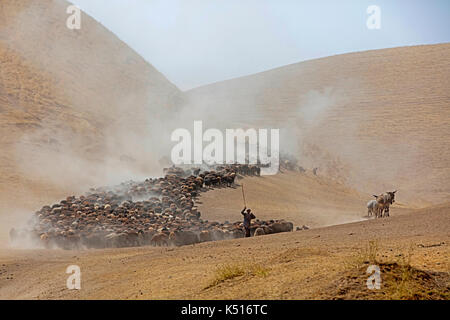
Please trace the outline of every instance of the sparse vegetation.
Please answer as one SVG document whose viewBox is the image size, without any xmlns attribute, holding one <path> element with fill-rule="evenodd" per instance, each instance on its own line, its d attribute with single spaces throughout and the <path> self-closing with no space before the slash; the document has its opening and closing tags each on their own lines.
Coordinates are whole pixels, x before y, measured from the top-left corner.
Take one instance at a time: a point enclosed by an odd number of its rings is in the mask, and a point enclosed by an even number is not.
<svg viewBox="0 0 450 320">
<path fill-rule="evenodd" d="M 371 264 L 376 264 L 377 262 L 377 256 L 379 249 L 378 241 L 374 240 L 376 241 L 369 241 L 368 245 L 366 247 L 364 253 L 363 251 L 364 257 L 365 257 L 367 262 Z"/>
<path fill-rule="evenodd" d="M 407 254 L 400 253 L 396 255 L 395 261 L 385 261 L 380 258 L 379 247 L 377 241 L 369 241 L 367 245 L 349 262 L 345 265 L 349 270 L 339 279 L 333 283 L 327 291 L 325 299 L 373 299 L 396 300 L 406 300 L 443 299 L 448 300 L 450 297 L 450 277 L 449 273 L 441 272 L 431 272 L 415 268 L 411 264 L 411 259 L 413 252 L 412 246 Z M 366 272 L 369 265 L 377 265 L 380 269 L 381 279 L 382 281 L 380 290 L 369 290 L 365 284 L 369 275 Z"/>
<path fill-rule="evenodd" d="M 365 265 L 374 264 L 379 264 L 377 257 L 379 250 L 378 240 L 371 240 L 361 249 L 348 261 L 345 264 L 346 269 L 360 268 Z"/>
<path fill-rule="evenodd" d="M 419 270 L 411 266 L 412 249 L 411 247 L 409 253 L 406 255 L 401 255 L 398 263 L 394 264 L 398 270 L 393 276 L 386 279 L 386 287 L 389 298 L 396 300 L 438 299 L 450 300 L 449 274 L 430 273 L 425 271 Z"/>
<path fill-rule="evenodd" d="M 240 277 L 254 277 L 252 276 L 261 277 L 266 277 L 269 273 L 269 269 L 257 263 L 234 263 L 221 265 L 216 269 L 213 279 L 210 282 L 205 288 L 206 289 L 213 287 L 223 282 Z"/>
<path fill-rule="evenodd" d="M 410 251 L 406 258 L 402 254 L 399 265 L 399 269 L 400 273 L 398 278 L 390 279 L 389 288 L 390 286 L 390 294 L 392 298 L 397 300 L 400 299 L 408 299 L 408 297 L 412 297 L 414 294 L 414 289 L 415 285 L 413 279 L 414 274 L 413 270 L 411 266 L 411 262 L 412 248 L 410 248 Z"/>
</svg>

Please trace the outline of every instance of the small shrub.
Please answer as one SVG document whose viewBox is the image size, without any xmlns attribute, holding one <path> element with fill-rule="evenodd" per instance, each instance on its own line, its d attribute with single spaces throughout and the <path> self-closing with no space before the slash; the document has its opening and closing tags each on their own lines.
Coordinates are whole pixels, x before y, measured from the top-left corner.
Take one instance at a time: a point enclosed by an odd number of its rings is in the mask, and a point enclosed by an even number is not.
<svg viewBox="0 0 450 320">
<path fill-rule="evenodd" d="M 205 289 L 213 287 L 225 281 L 244 276 L 248 276 L 249 277 L 254 276 L 261 277 L 265 277 L 269 274 L 269 270 L 259 264 L 225 264 L 218 267 L 215 272 L 214 278 L 210 281 L 209 285 Z"/>
</svg>

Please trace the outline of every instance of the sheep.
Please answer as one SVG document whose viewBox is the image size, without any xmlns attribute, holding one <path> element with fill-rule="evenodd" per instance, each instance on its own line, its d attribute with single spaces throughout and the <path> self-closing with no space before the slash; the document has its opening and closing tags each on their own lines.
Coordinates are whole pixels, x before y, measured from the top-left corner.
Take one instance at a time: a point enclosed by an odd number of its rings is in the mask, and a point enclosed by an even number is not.
<svg viewBox="0 0 450 320">
<path fill-rule="evenodd" d="M 205 230 L 204 230 L 200 232 L 199 236 L 200 242 L 203 242 L 212 241 L 211 233 L 209 231 Z"/>
<path fill-rule="evenodd" d="M 169 241 L 169 237 L 164 233 L 158 233 L 154 235 L 153 236 L 151 240 L 151 245 L 156 246 L 168 246 Z"/>
<path fill-rule="evenodd" d="M 291 222 L 287 222 L 283 220 L 279 220 L 281 221 L 274 222 L 270 227 L 273 234 L 274 233 L 289 232 L 293 231 L 293 225 Z"/>
<path fill-rule="evenodd" d="M 258 236 L 265 235 L 264 229 L 259 227 L 259 228 L 256 229 L 254 233 L 254 236 Z"/>
<path fill-rule="evenodd" d="M 170 233 L 169 238 L 170 243 L 177 246 L 188 245 L 194 244 L 200 242 L 200 240 L 197 234 L 191 231 L 174 231 Z"/>
<path fill-rule="evenodd" d="M 72 249 L 80 247 L 95 248 L 153 245 L 190 244 L 207 241 L 245 237 L 239 223 L 214 224 L 203 219 L 195 204 L 196 197 L 207 190 L 204 185 L 211 188 L 226 186 L 230 187 L 234 186 L 237 173 L 244 175 L 259 175 L 259 165 L 239 165 L 226 165 L 202 172 L 196 170 L 197 176 L 176 168 L 167 168 L 165 177 L 147 179 L 143 182 L 128 181 L 112 187 L 93 188 L 85 195 L 78 197 L 72 196 L 51 206 L 45 206 L 35 213 L 32 223 L 34 230 L 23 230 L 27 233 L 32 232 L 42 244 Z M 292 224 L 279 220 L 271 229 L 274 221 L 253 225 L 252 235 L 259 226 L 266 233 L 292 231 Z M 9 234 L 12 240 L 21 238 L 15 229 Z M 169 232 L 174 232 L 169 240 Z"/>
</svg>

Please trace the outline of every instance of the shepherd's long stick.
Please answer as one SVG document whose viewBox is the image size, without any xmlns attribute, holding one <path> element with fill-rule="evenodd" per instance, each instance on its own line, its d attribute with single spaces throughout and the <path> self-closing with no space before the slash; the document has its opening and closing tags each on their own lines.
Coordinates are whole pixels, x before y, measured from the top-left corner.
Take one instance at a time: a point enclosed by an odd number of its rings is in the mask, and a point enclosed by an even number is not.
<svg viewBox="0 0 450 320">
<path fill-rule="evenodd" d="M 242 192 L 244 203 L 245 208 L 246 206 L 246 202 L 245 198 L 244 187 L 243 182 L 241 186 L 242 188 Z"/>
</svg>

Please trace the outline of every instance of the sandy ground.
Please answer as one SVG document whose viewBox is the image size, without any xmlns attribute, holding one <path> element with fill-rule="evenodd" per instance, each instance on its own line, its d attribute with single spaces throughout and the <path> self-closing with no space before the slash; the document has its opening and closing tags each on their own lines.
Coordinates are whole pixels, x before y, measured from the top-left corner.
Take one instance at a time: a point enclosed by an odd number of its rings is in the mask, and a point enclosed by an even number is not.
<svg viewBox="0 0 450 320">
<path fill-rule="evenodd" d="M 0 299 L 309 299 L 326 298 L 330 286 L 349 270 L 354 270 L 353 263 L 359 258 L 372 240 L 378 245 L 377 258 L 381 261 L 400 261 L 407 256 L 412 267 L 429 272 L 442 272 L 447 274 L 450 270 L 449 251 L 450 204 L 425 209 L 410 210 L 393 206 L 390 218 L 364 221 L 289 233 L 251 238 L 206 243 L 190 246 L 167 248 L 146 247 L 119 249 L 75 251 L 51 250 L 25 250 L 9 249 L 0 251 Z M 227 265 L 241 266 L 245 270 L 261 270 L 260 272 L 245 274 L 210 286 L 217 277 L 218 267 Z M 82 273 L 82 289 L 78 291 L 66 289 L 66 268 L 70 265 L 79 265 Z M 243 181 L 250 190 L 256 190 L 267 182 L 263 179 L 258 180 L 251 178 Z M 206 197 L 219 197 L 230 200 L 235 190 L 224 191 L 225 197 L 219 190 L 210 193 Z M 364 282 L 356 289 L 362 292 L 367 289 Z M 288 175 L 269 178 L 290 180 Z"/>
</svg>

